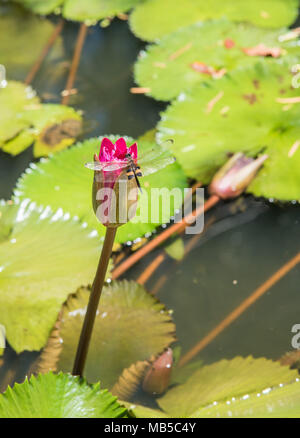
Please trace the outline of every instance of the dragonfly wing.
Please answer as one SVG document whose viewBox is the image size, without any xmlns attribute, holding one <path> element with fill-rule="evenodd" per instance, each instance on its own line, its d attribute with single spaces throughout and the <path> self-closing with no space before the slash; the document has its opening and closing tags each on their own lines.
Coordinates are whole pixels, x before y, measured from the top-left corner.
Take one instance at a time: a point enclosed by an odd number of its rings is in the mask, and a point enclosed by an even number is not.
<svg viewBox="0 0 300 438">
<path fill-rule="evenodd" d="M 160 159 L 154 160 L 144 164 L 143 165 L 141 169 L 143 175 L 146 176 L 156 172 L 175 162 L 176 161 L 175 157 L 171 156 L 167 156 Z"/>
<path fill-rule="evenodd" d="M 85 167 L 92 170 L 102 170 L 104 166 L 104 163 L 96 162 L 87 162 L 89 163 L 85 163 Z"/>
<path fill-rule="evenodd" d="M 93 162 L 85 163 L 85 167 L 86 167 L 92 170 L 101 171 L 116 171 L 114 170 L 122 169 L 128 166 L 127 162 L 118 162 L 118 163 L 111 161 L 113 162 Z"/>
</svg>

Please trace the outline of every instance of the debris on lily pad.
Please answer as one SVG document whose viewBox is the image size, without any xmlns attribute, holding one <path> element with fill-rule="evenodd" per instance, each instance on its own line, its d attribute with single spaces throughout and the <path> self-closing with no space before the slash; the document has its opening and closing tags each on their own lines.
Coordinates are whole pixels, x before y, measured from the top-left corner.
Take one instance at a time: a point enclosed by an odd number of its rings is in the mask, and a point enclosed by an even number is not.
<svg viewBox="0 0 300 438">
<path fill-rule="evenodd" d="M 72 108 L 64 105 L 54 104 L 42 104 L 32 87 L 16 81 L 8 81 L 0 89 L 0 110 L 1 114 L 0 125 L 0 148 L 13 155 L 17 155 L 33 144 L 34 157 L 46 156 L 65 148 L 72 144 L 81 131 L 82 120 L 81 115 Z"/>
<path fill-rule="evenodd" d="M 196 84 L 206 81 L 210 78 L 214 81 L 220 79 L 226 74 L 237 68 L 254 65 L 265 56 L 269 62 L 277 62 L 281 63 L 283 59 L 288 58 L 290 64 L 298 64 L 300 50 L 297 33 L 292 39 L 281 41 L 281 37 L 287 34 L 288 28 L 277 30 L 267 30 L 258 28 L 245 24 L 236 24 L 224 19 L 220 19 L 195 24 L 181 29 L 163 38 L 156 44 L 149 45 L 146 50 L 142 52 L 135 65 L 135 80 L 141 89 L 145 89 L 147 94 L 159 100 L 170 100 L 189 90 Z"/>
<path fill-rule="evenodd" d="M 236 0 L 182 0 L 178 1 L 170 0 L 147 0 L 136 7 L 130 17 L 130 25 L 133 32 L 139 37 L 148 41 L 155 41 L 163 36 L 173 32 L 180 28 L 202 21 L 209 19 L 225 17 L 234 22 L 247 22 L 263 28 L 278 28 L 291 25 L 297 18 L 299 4 L 298 0 L 239 0 L 238 5 Z"/>
<path fill-rule="evenodd" d="M 300 107 L 299 90 L 295 82 L 296 78 L 289 65 L 270 64 L 261 62 L 252 68 L 237 70 L 213 83 L 205 83 L 194 87 L 190 94 L 186 94 L 185 98 L 173 102 L 162 115 L 162 119 L 158 126 L 160 142 L 172 136 L 174 143 L 170 147 L 187 175 L 208 184 L 213 175 L 228 159 L 228 155 L 240 151 L 252 157 L 263 153 L 269 155 L 263 167 L 248 188 L 249 192 L 257 196 L 287 201 L 300 201 L 300 175 L 299 171 L 300 161 Z"/>
</svg>

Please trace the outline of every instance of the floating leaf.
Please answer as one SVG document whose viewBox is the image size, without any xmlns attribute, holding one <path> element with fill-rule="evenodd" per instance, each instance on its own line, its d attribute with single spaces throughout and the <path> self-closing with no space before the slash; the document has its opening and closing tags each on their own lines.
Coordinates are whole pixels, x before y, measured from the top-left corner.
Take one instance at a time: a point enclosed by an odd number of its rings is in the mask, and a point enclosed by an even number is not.
<svg viewBox="0 0 300 438">
<path fill-rule="evenodd" d="M 182 260 L 182 259 L 184 256 L 184 244 L 182 238 L 177 238 L 177 239 L 167 246 L 165 248 L 166 253 L 172 258 L 178 261 Z"/>
<path fill-rule="evenodd" d="M 270 31 L 258 28 L 245 24 L 234 24 L 226 19 L 222 19 L 195 24 L 181 29 L 163 38 L 156 44 L 150 45 L 135 64 L 135 80 L 142 87 L 151 89 L 148 94 L 159 100 L 170 100 L 178 96 L 181 92 L 188 91 L 196 84 L 206 81 L 211 77 L 213 81 L 221 78 L 224 74 L 242 66 L 257 64 L 258 56 L 248 56 L 253 53 L 254 48 L 259 46 L 262 51 L 261 43 L 264 45 L 264 53 L 272 53 L 277 52 L 281 54 L 280 59 L 286 55 L 290 56 L 289 60 L 290 64 L 296 64 L 299 58 L 300 51 L 297 41 L 280 42 L 280 36 L 284 35 L 289 31 L 285 28 L 277 31 Z M 273 58 L 270 62 L 275 62 Z"/>
<path fill-rule="evenodd" d="M 100 380 L 105 387 L 112 388 L 119 378 L 124 370 L 139 361 L 149 360 L 152 355 L 156 355 L 174 341 L 174 333 L 175 327 L 171 320 L 170 314 L 160 302 L 148 293 L 138 283 L 122 281 L 113 283 L 103 289 L 94 327 L 85 370 L 85 374 L 89 382 L 96 382 Z M 41 357 L 37 370 L 42 371 L 49 369 L 63 371 L 71 371 L 74 360 L 78 341 L 89 296 L 89 289 L 80 289 L 75 296 L 71 296 L 63 307 L 59 325 L 59 335 L 53 334 L 50 339 Z"/>
<path fill-rule="evenodd" d="M 84 167 L 84 163 L 92 160 L 94 153 L 98 152 L 102 138 L 92 138 L 77 145 L 38 164 L 30 174 L 26 174 L 19 180 L 15 194 L 19 198 L 29 198 L 33 200 L 39 205 L 49 205 L 54 209 L 61 208 L 66 212 L 76 215 L 93 227 L 97 227 L 100 234 L 104 234 L 105 229 L 97 220 L 92 208 L 92 190 L 93 172 Z M 172 189 L 176 187 L 181 192 L 186 184 L 186 179 L 179 165 L 175 163 L 153 174 L 140 179 L 144 194 L 140 197 L 137 215 L 140 211 L 146 212 L 139 222 L 138 216 L 132 221 L 119 227 L 117 234 L 117 242 L 124 242 L 134 239 L 154 230 L 156 226 L 169 220 L 175 209 L 180 207 L 180 200 L 170 207 L 170 212 L 158 199 L 150 204 L 151 198 L 150 193 L 152 188 Z M 138 141 L 139 154 L 154 147 L 153 143 Z M 127 144 L 132 144 L 134 140 L 126 137 Z M 156 217 L 157 223 L 151 223 L 151 217 Z M 115 141 L 118 137 L 110 136 L 111 140 Z M 148 210 L 149 214 L 145 215 Z"/>
<path fill-rule="evenodd" d="M 285 385 L 279 385 L 275 388 L 265 388 L 262 392 L 258 393 L 250 394 L 249 397 L 242 397 L 234 401 L 229 404 L 225 402 L 219 403 L 215 406 L 210 406 L 205 408 L 201 408 L 191 414 L 191 418 L 205 418 L 209 417 L 214 418 L 218 417 L 227 418 L 237 417 L 240 418 L 299 418 L 300 400 L 300 383 L 299 381 Z"/>
<path fill-rule="evenodd" d="M 85 228 L 67 214 L 63 214 L 60 209 L 55 213 L 51 212 L 50 208 L 38 209 L 26 200 L 19 205 L 0 206 L 1 222 L 5 223 L 7 231 L 0 242 L 0 323 L 5 326 L 7 339 L 10 345 L 18 352 L 25 350 L 39 350 L 44 346 L 53 327 L 62 304 L 70 293 L 74 292 L 80 285 L 90 283 L 93 278 L 101 249 L 97 232 Z"/>
<path fill-rule="evenodd" d="M 159 405 L 165 412 L 174 416 L 189 416 L 198 409 L 219 401 L 224 402 L 247 395 L 253 395 L 267 388 L 276 386 L 282 383 L 289 383 L 294 382 L 297 376 L 297 372 L 265 358 L 255 359 L 250 356 L 246 358 L 237 357 L 232 360 L 222 360 L 211 365 L 203 366 L 197 371 L 182 385 L 177 386 L 170 390 L 162 397 L 158 401 Z"/>
<path fill-rule="evenodd" d="M 128 410 L 129 414 L 137 418 L 170 418 L 170 416 L 165 414 L 162 410 L 154 409 L 140 405 L 131 403 L 126 401 L 123 403 L 122 401 L 122 404 L 124 404 Z"/>
<path fill-rule="evenodd" d="M 300 404 L 299 385 L 298 373 L 276 362 L 263 358 L 255 359 L 250 356 L 246 358 L 238 357 L 231 360 L 224 360 L 208 365 L 202 366 L 191 375 L 184 383 L 173 387 L 162 397 L 157 400 L 165 415 L 169 417 L 189 417 L 193 418 L 202 417 L 234 416 L 239 417 L 273 417 L 292 417 L 299 413 Z M 136 416 L 142 418 L 147 415 L 147 411 L 141 406 L 134 406 L 127 404 L 128 409 Z M 153 410 L 152 416 L 157 417 L 161 411 Z"/>
<path fill-rule="evenodd" d="M 136 392 L 144 376 L 150 365 L 150 361 L 138 361 L 137 363 L 133 364 L 128 368 L 124 370 L 118 380 L 114 385 L 111 390 L 112 394 L 117 396 L 119 399 L 126 400 L 130 400 L 131 398 Z"/>
<path fill-rule="evenodd" d="M 239 0 L 239 4 L 237 8 L 236 0 L 224 0 L 221 2 L 218 0 L 182 0 L 178 1 L 170 0 L 148 0 L 135 8 L 130 18 L 130 25 L 133 32 L 139 37 L 145 40 L 153 41 L 182 27 L 201 21 L 213 18 L 220 18 L 224 16 L 233 21 L 240 22 L 248 22 L 264 28 L 278 28 L 284 26 L 288 26 L 293 23 L 297 16 L 299 3 L 298 0 L 250 0 Z"/>
<path fill-rule="evenodd" d="M 15 0 L 20 4 L 38 14 L 44 15 L 49 14 L 53 12 L 64 3 L 65 0 Z"/>
<path fill-rule="evenodd" d="M 64 4 L 63 10 L 63 14 L 65 18 L 73 20 L 82 21 L 90 20 L 95 21 L 108 17 L 113 17 L 122 12 L 126 12 L 141 2 L 141 0 L 66 0 Z"/>
<path fill-rule="evenodd" d="M 0 147 L 6 152 L 15 156 L 34 143 L 34 155 L 37 156 L 47 155 L 65 148 L 74 142 L 75 138 L 79 133 L 81 129 L 81 116 L 73 109 L 64 105 L 46 104 L 41 104 L 36 94 L 32 88 L 22 83 L 14 81 L 9 81 L 6 86 L 0 89 L 0 110 L 1 114 L 0 125 Z"/>
<path fill-rule="evenodd" d="M 172 136 L 174 142 L 171 146 L 174 154 L 188 176 L 192 177 L 207 184 L 215 172 L 228 158 L 228 153 L 242 152 L 255 157 L 261 150 L 270 156 L 265 162 L 264 166 L 247 190 L 255 195 L 284 200 L 300 199 L 300 176 L 299 172 L 300 160 L 300 147 L 299 90 L 292 87 L 293 76 L 286 65 L 268 64 L 261 62 L 253 68 L 237 71 L 215 82 L 194 87 L 191 93 L 184 99 L 179 99 L 171 104 L 163 115 L 159 127 L 161 141 Z"/>
<path fill-rule="evenodd" d="M 2 2 L 0 6 L 0 26 L 1 30 L 0 49 L 1 54 L 0 63 L 4 65 L 6 69 L 7 77 L 17 77 L 24 78 L 24 68 L 28 72 L 49 39 L 54 29 L 54 25 L 50 20 L 37 16 L 25 11 L 16 5 Z M 47 59 L 52 59 L 63 56 L 62 43 L 62 39 L 58 37 L 55 44 L 49 54 Z"/>
<path fill-rule="evenodd" d="M 100 384 L 88 385 L 84 379 L 66 374 L 60 373 L 57 375 L 50 373 L 44 375 L 32 376 L 29 380 L 27 379 L 21 384 L 15 384 L 13 388 L 9 388 L 2 394 L 0 394 L 0 418 L 114 418 L 127 417 L 126 409 L 121 406 L 112 395 L 106 390 L 100 389 Z"/>
</svg>

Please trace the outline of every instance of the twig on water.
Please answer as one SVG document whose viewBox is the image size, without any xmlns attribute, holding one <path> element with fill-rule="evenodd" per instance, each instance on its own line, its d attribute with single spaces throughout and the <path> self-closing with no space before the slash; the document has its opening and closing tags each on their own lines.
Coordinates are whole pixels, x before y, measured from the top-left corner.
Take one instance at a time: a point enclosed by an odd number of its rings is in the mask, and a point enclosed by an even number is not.
<svg viewBox="0 0 300 438">
<path fill-rule="evenodd" d="M 179 222 L 175 223 L 165 230 L 139 250 L 128 257 L 125 261 L 115 268 L 112 274 L 112 279 L 116 279 L 120 276 L 136 263 L 143 257 L 154 249 L 159 245 L 167 240 L 169 237 L 178 232 L 182 232 L 187 226 L 192 224 L 196 220 L 198 216 L 211 208 L 219 202 L 220 198 L 216 195 L 212 195 L 205 203 L 196 209 L 185 217 Z"/>
<path fill-rule="evenodd" d="M 181 358 L 179 362 L 179 366 L 182 366 L 189 362 L 192 359 L 209 344 L 222 332 L 230 325 L 253 304 L 266 292 L 283 277 L 293 269 L 300 261 L 300 252 L 285 264 L 258 288 L 246 299 L 237 307 L 198 343 Z"/>
<path fill-rule="evenodd" d="M 55 42 L 57 38 L 60 34 L 63 28 L 64 24 L 64 20 L 62 19 L 61 19 L 56 26 L 54 30 L 42 51 L 34 64 L 26 77 L 25 81 L 24 81 L 27 85 L 31 84 L 36 75 L 40 68 L 44 60 Z"/>
<path fill-rule="evenodd" d="M 78 35 L 76 42 L 74 53 L 70 69 L 65 88 L 62 93 L 62 99 L 61 104 L 67 105 L 69 101 L 70 95 L 72 92 L 80 60 L 82 50 L 85 40 L 87 32 L 87 27 L 85 23 L 81 23 Z"/>
</svg>

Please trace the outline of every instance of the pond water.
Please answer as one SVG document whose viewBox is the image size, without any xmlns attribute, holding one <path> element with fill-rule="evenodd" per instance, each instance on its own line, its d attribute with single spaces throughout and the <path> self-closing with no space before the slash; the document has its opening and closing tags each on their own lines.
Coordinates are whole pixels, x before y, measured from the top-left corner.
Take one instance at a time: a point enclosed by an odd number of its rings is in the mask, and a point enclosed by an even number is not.
<svg viewBox="0 0 300 438">
<path fill-rule="evenodd" d="M 177 328 L 177 337 L 184 353 L 190 349 L 261 284 L 299 251 L 299 239 L 300 207 L 295 205 L 277 205 L 247 196 L 242 205 L 222 203 L 205 216 L 205 220 L 212 223 L 200 238 L 193 249 L 180 263 L 168 258 L 155 273 L 146 286 L 151 290 L 162 276 L 168 277 L 159 291 L 158 298 L 174 311 L 174 318 Z M 126 22 L 115 20 L 107 29 L 96 26 L 89 29 L 75 83 L 78 93 L 70 98 L 70 105 L 83 110 L 86 121 L 82 138 L 105 134 L 117 134 L 135 137 L 154 127 L 159 119 L 159 114 L 167 105 L 141 95 L 133 95 L 128 91 L 133 85 L 133 64 L 144 44 L 131 33 Z M 297 267 L 281 280 L 203 350 L 197 357 L 209 362 L 238 355 L 264 356 L 275 359 L 291 349 L 291 327 L 300 321 L 299 267 Z M 63 51 L 56 59 L 47 58 L 32 85 L 45 102 L 60 102 L 60 92 L 64 88 L 79 25 L 67 22 L 62 33 Z M 9 199 L 17 179 L 33 159 L 32 150 L 28 149 L 15 158 L 0 151 L 0 198 Z M 23 353 L 17 357 L 8 347 L 5 353 L 6 366 L 0 373 L 3 387 L 7 379 L 21 381 L 30 362 L 36 358 L 37 353 Z M 6 64 L 8 79 L 24 80 L 32 65 L 26 62 L 17 67 Z M 127 273 L 126 278 L 136 279 L 148 263 L 158 254 L 156 250 Z M 23 49 L 30 52 L 35 52 L 35 42 Z M 1 12 L 12 13 L 8 6 L 2 6 Z M 231 207 L 237 209 L 238 213 L 233 215 Z M 28 13 L 21 12 L 26 20 Z M 5 64 L 0 53 L 0 63 Z M 191 237 L 183 237 L 187 242 Z"/>
</svg>

